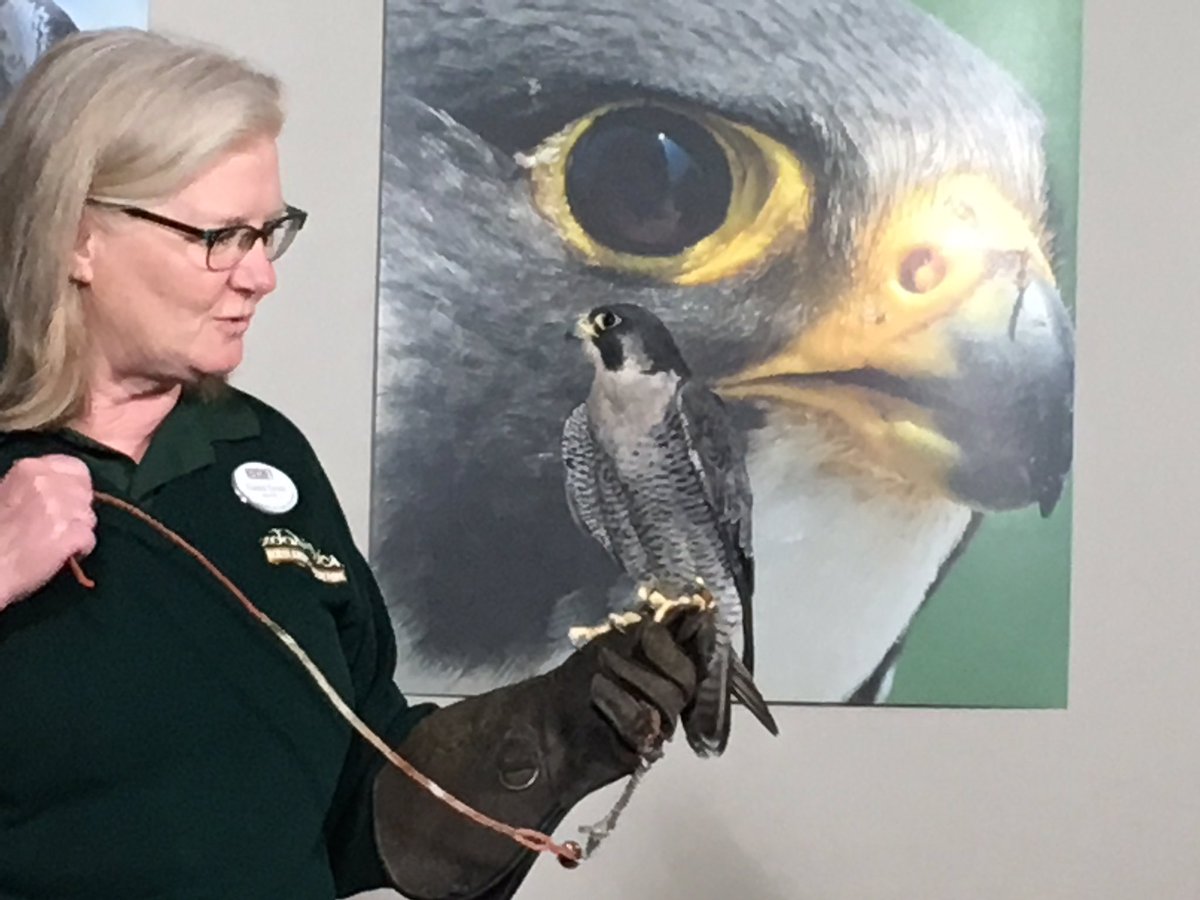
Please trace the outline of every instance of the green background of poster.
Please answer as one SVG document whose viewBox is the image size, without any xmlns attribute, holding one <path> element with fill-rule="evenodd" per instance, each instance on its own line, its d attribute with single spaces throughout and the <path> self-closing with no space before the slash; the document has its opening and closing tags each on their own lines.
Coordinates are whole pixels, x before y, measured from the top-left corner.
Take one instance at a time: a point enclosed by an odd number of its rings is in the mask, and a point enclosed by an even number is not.
<svg viewBox="0 0 1200 900">
<path fill-rule="evenodd" d="M 918 617 L 897 668 L 889 703 L 902 704 L 1065 708 L 1068 692 L 1070 573 L 1072 491 L 1070 481 L 1052 517 L 1043 521 L 1036 508 L 988 516 L 965 554 Z M 1075 309 L 1075 261 L 1080 88 L 1082 0 L 916 0 L 916 4 L 932 13 L 1007 69 L 1041 105 L 1047 123 L 1046 143 L 1051 205 L 1050 230 L 1054 235 L 1053 258 L 1066 304 Z"/>
</svg>

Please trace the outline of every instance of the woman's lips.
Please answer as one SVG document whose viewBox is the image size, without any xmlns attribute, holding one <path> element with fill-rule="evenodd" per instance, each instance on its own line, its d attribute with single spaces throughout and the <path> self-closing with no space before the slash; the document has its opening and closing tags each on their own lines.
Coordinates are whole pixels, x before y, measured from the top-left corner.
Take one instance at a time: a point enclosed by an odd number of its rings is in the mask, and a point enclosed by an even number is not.
<svg viewBox="0 0 1200 900">
<path fill-rule="evenodd" d="M 239 317 L 223 317 L 216 320 L 219 329 L 228 336 L 233 337 L 241 337 L 248 330 L 252 316 L 241 316 Z"/>
</svg>

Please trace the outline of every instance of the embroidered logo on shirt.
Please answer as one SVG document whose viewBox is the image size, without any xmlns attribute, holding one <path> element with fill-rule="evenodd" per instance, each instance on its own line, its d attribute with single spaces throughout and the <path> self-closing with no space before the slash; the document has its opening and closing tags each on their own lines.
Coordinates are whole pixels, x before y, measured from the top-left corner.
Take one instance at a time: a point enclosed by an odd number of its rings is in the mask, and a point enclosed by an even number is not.
<svg viewBox="0 0 1200 900">
<path fill-rule="evenodd" d="M 260 541 L 268 562 L 274 565 L 285 564 L 295 564 L 310 570 L 314 577 L 325 583 L 341 583 L 347 580 L 344 566 L 334 556 L 320 552 L 310 543 L 287 529 L 273 527 Z"/>
</svg>

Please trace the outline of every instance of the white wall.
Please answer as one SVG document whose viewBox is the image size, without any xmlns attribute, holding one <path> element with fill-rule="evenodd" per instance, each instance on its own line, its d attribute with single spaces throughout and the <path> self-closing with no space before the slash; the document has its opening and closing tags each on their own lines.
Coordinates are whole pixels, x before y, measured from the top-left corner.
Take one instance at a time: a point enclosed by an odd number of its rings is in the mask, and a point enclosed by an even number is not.
<svg viewBox="0 0 1200 900">
<path fill-rule="evenodd" d="M 1200 5 L 1193 0 L 1087 0 L 1080 247 L 1075 561 L 1070 708 L 1067 712 L 910 710 L 781 709 L 779 741 L 743 727 L 728 756 L 702 765 L 681 750 L 652 773 L 616 834 L 598 857 L 572 873 L 539 863 L 522 895 L 526 898 L 764 898 L 768 900 L 909 900 L 1200 899 L 1200 714 L 1194 706 L 1200 681 L 1200 469 L 1195 465 L 1200 444 L 1200 293 L 1195 272 L 1200 202 L 1200 72 L 1193 50 L 1200 28 Z M 302 246 L 281 265 L 281 288 L 260 314 L 240 383 L 291 413 L 308 432 L 324 458 L 364 546 L 368 511 L 382 0 L 152 0 L 151 27 L 203 37 L 250 56 L 284 77 L 293 109 L 283 147 L 288 198 L 314 213 Z M 560 837 L 601 812 L 593 802 L 569 820 Z"/>
</svg>

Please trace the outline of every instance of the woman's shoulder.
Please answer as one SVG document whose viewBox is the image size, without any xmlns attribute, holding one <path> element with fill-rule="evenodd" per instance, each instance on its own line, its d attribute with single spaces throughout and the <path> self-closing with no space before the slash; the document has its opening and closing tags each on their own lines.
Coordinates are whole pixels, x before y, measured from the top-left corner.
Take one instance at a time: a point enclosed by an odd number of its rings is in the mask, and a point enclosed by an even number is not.
<svg viewBox="0 0 1200 900">
<path fill-rule="evenodd" d="M 308 443 L 306 436 L 297 423 L 285 412 L 258 396 L 240 388 L 229 386 L 218 396 L 208 400 L 217 415 L 244 415 L 248 413 L 256 419 L 266 439 L 284 437 Z"/>
<path fill-rule="evenodd" d="M 231 387 L 212 402 L 225 405 L 217 414 L 243 416 L 249 414 L 257 420 L 258 439 L 264 447 L 283 458 L 301 461 L 321 477 L 325 477 L 324 470 L 311 441 L 300 425 L 286 412 L 258 396 L 242 389 Z"/>
</svg>

